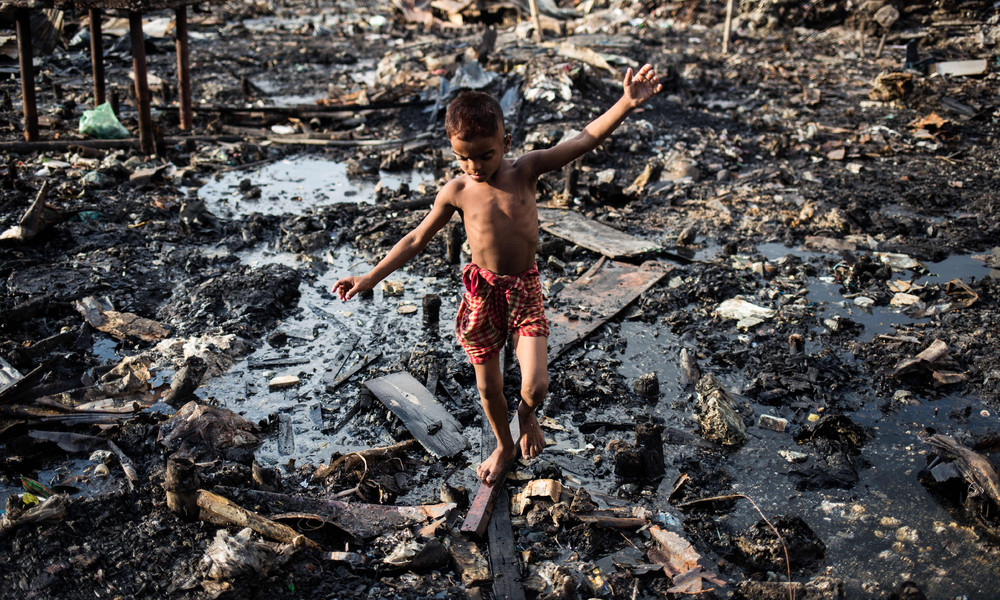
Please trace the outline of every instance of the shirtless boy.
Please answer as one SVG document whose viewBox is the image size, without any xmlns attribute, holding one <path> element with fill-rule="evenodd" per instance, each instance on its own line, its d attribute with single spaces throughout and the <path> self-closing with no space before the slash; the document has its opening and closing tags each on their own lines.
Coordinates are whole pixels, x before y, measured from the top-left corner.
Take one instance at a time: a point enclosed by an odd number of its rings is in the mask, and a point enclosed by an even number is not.
<svg viewBox="0 0 1000 600">
<path fill-rule="evenodd" d="M 466 290 L 457 316 L 456 332 L 473 365 L 483 408 L 498 443 L 494 453 L 477 468 L 477 474 L 485 484 L 493 484 L 516 449 L 509 427 L 499 355 L 509 332 L 522 374 L 521 399 L 517 411 L 521 433 L 520 450 L 526 459 L 539 455 L 545 443 L 535 412 L 548 390 L 547 354 L 548 320 L 544 317 L 541 288 L 535 258 L 538 243 L 537 180 L 542 174 L 559 169 L 595 148 L 608 137 L 635 108 L 639 107 L 662 89 L 652 66 L 647 64 L 634 73 L 630 67 L 624 76 L 622 97 L 608 110 L 585 127 L 581 133 L 550 148 L 529 152 L 515 159 L 504 157 L 511 145 L 511 135 L 505 131 L 502 111 L 495 98 L 480 92 L 463 92 L 447 106 L 444 128 L 463 174 L 447 182 L 438 193 L 429 213 L 416 228 L 405 235 L 367 275 L 340 278 L 332 289 L 342 301 L 372 288 L 420 252 L 457 211 L 462 214 L 471 252 L 471 263 L 464 267 L 462 277 Z"/>
</svg>

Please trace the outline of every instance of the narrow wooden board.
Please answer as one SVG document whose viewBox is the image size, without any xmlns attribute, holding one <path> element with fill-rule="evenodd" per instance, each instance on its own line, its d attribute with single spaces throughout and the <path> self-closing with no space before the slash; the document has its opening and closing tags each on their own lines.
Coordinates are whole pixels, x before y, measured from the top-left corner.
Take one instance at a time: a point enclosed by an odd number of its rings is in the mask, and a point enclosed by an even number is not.
<svg viewBox="0 0 1000 600">
<path fill-rule="evenodd" d="M 333 392 L 345 382 L 362 370 L 381 358 L 383 353 L 378 352 L 371 356 L 365 356 L 364 358 L 338 377 L 333 381 L 326 384 L 326 392 Z"/>
<path fill-rule="evenodd" d="M 499 496 L 504 490 L 504 483 L 511 467 L 519 455 L 519 444 L 520 438 L 519 421 L 516 415 L 509 424 L 512 437 L 517 449 L 513 458 L 505 464 L 496 483 L 489 485 L 482 482 L 471 504 L 467 515 L 460 528 L 461 532 L 481 537 L 485 534 Z M 484 423 L 483 432 L 484 441 L 483 446 L 483 461 L 491 454 L 496 446 L 496 441 L 488 421 L 484 414 L 483 419 Z"/>
<path fill-rule="evenodd" d="M 467 527 L 474 530 L 480 537 L 488 533 L 488 560 L 493 583 L 493 596 L 498 600 L 525 600 L 525 594 L 520 582 L 520 568 L 510 518 L 509 496 L 504 483 L 511 466 L 519 454 L 519 443 L 520 437 L 519 420 L 515 414 L 510 424 L 511 433 L 516 445 L 515 457 L 507 463 L 497 483 L 491 486 L 481 485 L 472 506 L 465 521 L 460 529 L 464 533 L 470 533 Z M 481 447 L 481 459 L 486 460 L 496 447 L 496 440 L 488 420 L 483 414 L 482 424 L 483 440 Z M 505 373 L 508 360 L 504 356 L 502 369 Z"/>
<path fill-rule="evenodd" d="M 646 254 L 663 250 L 660 245 L 631 235 L 597 221 L 588 218 L 581 214 L 571 210 L 548 208 L 538 208 L 539 223 L 542 230 L 613 259 L 618 259 Z"/>
<path fill-rule="evenodd" d="M 263 511 L 269 514 L 274 511 L 310 513 L 333 524 L 358 540 L 369 540 L 390 531 L 414 527 L 449 515 L 457 506 L 453 503 L 413 506 L 392 506 L 333 500 L 222 486 L 217 486 L 216 491 L 263 506 Z"/>
<path fill-rule="evenodd" d="M 401 419 L 407 428 L 428 452 L 438 457 L 451 457 L 469 447 L 469 440 L 462 434 L 460 424 L 435 398 L 431 392 L 410 374 L 405 372 L 399 372 L 365 382 L 365 386 L 388 408 Z"/>
<path fill-rule="evenodd" d="M 525 594 L 520 582 L 520 567 L 512 530 L 510 515 L 509 494 L 504 486 L 497 486 L 502 488 L 496 502 L 496 515 L 489 522 L 489 563 L 493 578 L 493 587 L 494 597 L 498 600 L 525 600 Z"/>
<path fill-rule="evenodd" d="M 580 341 L 621 311 L 629 304 L 648 290 L 673 269 L 672 265 L 653 261 L 637 266 L 602 259 L 596 266 L 561 291 L 550 303 L 548 312 L 552 330 L 548 341 L 550 362 L 575 343 Z"/>
<path fill-rule="evenodd" d="M 330 368 L 324 375 L 322 379 L 323 384 L 329 386 L 334 382 L 343 370 L 358 344 L 360 340 L 360 336 L 352 332 L 348 332 L 335 355 L 329 362 Z"/>
<path fill-rule="evenodd" d="M 955 76 L 982 75 L 989 71 L 989 67 L 987 59 L 975 59 L 973 60 L 940 62 L 931 64 L 928 69 L 929 74 L 937 74 Z"/>
</svg>

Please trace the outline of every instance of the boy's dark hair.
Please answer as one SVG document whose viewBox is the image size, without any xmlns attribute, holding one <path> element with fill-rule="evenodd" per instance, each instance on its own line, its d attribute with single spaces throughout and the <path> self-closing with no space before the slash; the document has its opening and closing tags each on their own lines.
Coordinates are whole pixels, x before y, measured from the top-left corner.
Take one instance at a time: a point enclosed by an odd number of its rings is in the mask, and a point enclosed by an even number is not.
<svg viewBox="0 0 1000 600">
<path fill-rule="evenodd" d="M 465 142 L 478 137 L 491 137 L 504 130 L 503 111 L 498 101 L 490 94 L 474 91 L 464 91 L 448 104 L 444 122 L 446 135 L 450 138 L 455 137 Z"/>
</svg>

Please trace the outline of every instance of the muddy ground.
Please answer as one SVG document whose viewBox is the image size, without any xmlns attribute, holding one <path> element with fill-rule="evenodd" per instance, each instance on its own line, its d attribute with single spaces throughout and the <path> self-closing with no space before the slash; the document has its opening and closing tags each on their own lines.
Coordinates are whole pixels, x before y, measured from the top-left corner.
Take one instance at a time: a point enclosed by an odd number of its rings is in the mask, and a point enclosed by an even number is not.
<svg viewBox="0 0 1000 600">
<path fill-rule="evenodd" d="M 404 505 L 433 504 L 474 489 L 482 435 L 472 370 L 451 336 L 459 279 L 442 235 L 395 277 L 404 289 L 341 305 L 327 291 L 342 273 L 364 271 L 422 217 L 436 186 L 457 172 L 440 129 L 442 94 L 454 93 L 458 73 L 507 99 L 514 154 L 554 143 L 614 103 L 625 66 L 651 62 L 660 72 L 666 89 L 577 166 L 575 191 L 567 198 L 565 173 L 549 173 L 540 184 L 540 200 L 571 208 L 664 248 L 631 261 L 659 260 L 671 270 L 657 285 L 551 364 L 551 390 L 542 412 L 549 449 L 537 460 L 517 464 L 508 489 L 516 494 L 532 479 L 556 479 L 571 493 L 583 488 L 602 509 L 646 509 L 647 527 L 616 529 L 583 523 L 571 507 L 535 497 L 527 513 L 511 516 L 521 584 L 529 597 L 681 597 L 679 572 L 657 566 L 655 526 L 678 533 L 725 586 L 705 580 L 704 597 L 788 598 L 784 555 L 762 515 L 776 525 L 789 550 L 799 598 L 993 598 L 1000 513 L 987 462 L 999 448 L 1000 374 L 998 106 L 998 11 L 988 2 L 939 2 L 905 8 L 876 57 L 880 29 L 850 3 L 740 3 L 729 56 L 721 54 L 724 3 L 596 2 L 548 16 L 545 45 L 532 40 L 529 19 L 507 4 L 464 9 L 461 26 L 436 7 L 434 26 L 382 3 L 254 3 L 198 7 L 191 15 L 196 138 L 163 144 L 155 157 L 127 149 L 24 149 L 16 62 L 2 62 L 0 230 L 15 227 L 45 182 L 47 210 L 36 228 L 0 242 L 0 356 L 26 380 L 0 394 L 3 492 L 9 496 L 0 537 L 2 597 L 117 598 L 209 597 L 404 598 L 492 596 L 489 583 L 466 583 L 445 552 L 418 566 L 392 556 L 414 536 L 405 528 L 358 542 L 334 527 L 298 522 L 323 550 L 302 548 L 222 577 L 202 560 L 221 527 L 168 511 L 163 485 L 168 457 L 181 450 L 197 462 L 203 489 L 256 490 Z M 362 381 L 401 370 L 438 381 L 436 396 L 458 420 L 472 447 L 451 459 L 437 459 L 417 447 L 367 473 L 323 471 L 340 456 L 409 439 L 405 426 L 362 390 Z M 36 58 L 43 140 L 76 140 L 79 115 L 93 102 L 83 16 L 68 13 L 60 45 Z M 188 400 L 242 414 L 260 442 L 223 448 L 216 431 L 168 448 L 163 424 Z M 599 254 L 543 232 L 538 258 L 552 311 L 565 311 L 557 293 L 600 259 Z M 90 296 L 110 309 L 159 322 L 168 332 L 145 339 L 100 331 L 77 304 Z M 109 86 L 120 96 L 122 124 L 134 132 L 127 37 L 105 36 Z M 664 475 L 651 478 L 628 467 L 637 423 L 663 427 Z M 65 510 L 35 524 L 17 520 L 29 506 L 21 476 L 65 492 Z M 955 458 L 922 441 L 937 432 L 986 459 L 974 484 L 968 469 L 941 470 Z M 115 455 L 93 453 L 92 442 L 40 439 L 37 431 L 81 433 L 114 442 L 138 473 L 133 490 Z M 738 439 L 725 438 L 703 411 L 720 389 L 732 399 Z M 173 37 L 147 38 L 150 72 L 173 82 Z M 991 74 L 931 77 L 925 62 L 985 59 Z M 183 136 L 169 90 L 154 92 L 154 116 L 162 136 Z M 740 297 L 765 311 L 752 323 L 726 318 L 722 302 Z M 610 70 L 558 53 L 564 39 L 605 56 Z M 441 324 L 427 329 L 418 307 L 427 292 L 441 297 Z M 128 387 L 107 373 L 129 356 L 143 361 Z M 208 371 L 197 390 L 171 390 L 186 368 Z M 478 74 L 472 67 L 487 25 L 499 33 Z M 329 372 L 381 355 L 335 389 Z M 272 390 L 268 382 L 281 374 L 298 377 L 298 386 Z M 344 549 L 364 557 L 363 566 L 325 554 Z M 788 421 L 783 432 L 762 427 L 761 414 Z M 269 507 L 233 492 L 233 500 L 266 514 Z M 508 399 L 517 396 L 516 364 L 509 370 Z M 917 63 L 906 65 L 906 43 L 916 41 Z M 869 31 L 863 54 L 855 31 L 860 22 Z M 450 523 L 433 537 L 451 541 Z"/>
</svg>

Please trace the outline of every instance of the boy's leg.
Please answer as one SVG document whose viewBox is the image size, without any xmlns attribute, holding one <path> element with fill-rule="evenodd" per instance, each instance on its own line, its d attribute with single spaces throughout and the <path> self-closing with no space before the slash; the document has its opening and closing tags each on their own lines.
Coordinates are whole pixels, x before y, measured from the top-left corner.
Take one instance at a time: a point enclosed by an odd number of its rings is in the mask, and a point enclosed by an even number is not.
<svg viewBox="0 0 1000 600">
<path fill-rule="evenodd" d="M 493 453 L 477 468 L 477 474 L 484 483 L 491 484 L 495 482 L 505 463 L 514 457 L 516 447 L 509 428 L 507 404 L 503 394 L 503 378 L 500 366 L 500 355 L 498 354 L 482 364 L 473 364 L 475 370 L 477 385 L 483 408 L 497 441 L 497 446 Z"/>
<path fill-rule="evenodd" d="M 525 458 L 533 458 L 539 455 L 544 448 L 544 437 L 536 416 L 535 412 L 542 402 L 547 393 L 549 380 L 547 366 L 547 337 L 530 337 L 513 334 L 513 342 L 522 375 L 521 390 L 522 401 L 517 410 L 522 435 L 520 443 L 522 454 Z"/>
</svg>

